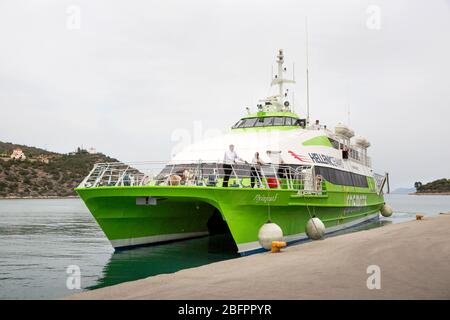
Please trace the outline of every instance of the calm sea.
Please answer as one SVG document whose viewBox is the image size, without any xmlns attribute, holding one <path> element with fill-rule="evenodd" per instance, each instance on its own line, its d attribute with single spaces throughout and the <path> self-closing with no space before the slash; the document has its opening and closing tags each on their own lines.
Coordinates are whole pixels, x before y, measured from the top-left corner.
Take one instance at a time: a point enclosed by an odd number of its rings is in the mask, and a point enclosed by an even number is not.
<svg viewBox="0 0 450 320">
<path fill-rule="evenodd" d="M 221 247 L 223 236 L 208 237 L 156 246 L 139 248 L 115 253 L 81 200 L 77 199 L 56 199 L 54 200 L 0 200 L 0 299 L 39 299 L 60 298 L 81 291 L 110 285 L 163 273 L 172 273 L 181 269 L 194 267 L 221 260 L 236 258 L 237 254 L 226 248 Z M 392 205 L 395 212 L 393 217 L 357 227 L 350 231 L 379 227 L 391 223 L 397 223 L 413 219 L 416 213 L 432 215 L 450 211 L 450 196 L 431 196 L 387 195 L 386 202 Z M 81 290 L 69 290 L 66 285 L 67 275 L 66 270 L 69 265 L 76 265 L 80 267 L 81 275 Z"/>
</svg>

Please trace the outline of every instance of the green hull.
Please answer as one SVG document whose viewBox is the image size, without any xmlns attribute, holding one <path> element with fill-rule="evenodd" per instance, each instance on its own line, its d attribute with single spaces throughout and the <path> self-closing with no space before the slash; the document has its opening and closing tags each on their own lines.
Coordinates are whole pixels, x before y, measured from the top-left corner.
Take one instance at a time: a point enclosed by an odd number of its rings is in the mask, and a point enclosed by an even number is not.
<svg viewBox="0 0 450 320">
<path fill-rule="evenodd" d="M 313 214 L 324 222 L 328 233 L 371 219 L 378 217 L 378 212 L 384 203 L 383 196 L 364 188 L 337 186 L 327 183 L 326 190 L 321 194 L 312 194 L 308 195 L 298 194 L 295 190 L 277 189 L 230 188 L 189 186 L 136 186 L 81 188 L 75 189 L 83 200 L 111 243 L 116 248 L 182 239 L 209 234 L 208 222 L 212 215 L 218 211 L 230 230 L 240 254 L 262 249 L 258 240 L 258 232 L 261 226 L 269 220 L 279 225 L 283 231 L 285 240 L 289 242 L 299 241 L 305 238 L 305 225 Z M 156 204 L 137 204 L 137 198 L 145 199 L 142 197 L 150 197 L 156 200 Z"/>
</svg>

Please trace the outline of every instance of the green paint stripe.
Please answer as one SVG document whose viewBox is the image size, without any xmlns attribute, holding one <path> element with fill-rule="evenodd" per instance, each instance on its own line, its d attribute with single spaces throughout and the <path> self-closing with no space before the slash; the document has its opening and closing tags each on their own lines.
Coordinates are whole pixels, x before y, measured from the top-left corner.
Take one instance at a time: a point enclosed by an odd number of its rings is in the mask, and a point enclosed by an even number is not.
<svg viewBox="0 0 450 320">
<path fill-rule="evenodd" d="M 305 146 L 321 146 L 332 147 L 332 145 L 329 140 L 327 136 L 318 136 L 311 139 L 304 141 L 303 144 Z"/>
</svg>

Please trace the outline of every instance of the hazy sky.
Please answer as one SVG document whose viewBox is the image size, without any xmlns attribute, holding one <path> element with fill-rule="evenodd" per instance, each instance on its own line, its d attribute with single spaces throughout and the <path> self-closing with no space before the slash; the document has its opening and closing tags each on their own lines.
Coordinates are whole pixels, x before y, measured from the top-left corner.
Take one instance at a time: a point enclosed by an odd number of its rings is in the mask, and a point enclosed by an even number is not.
<svg viewBox="0 0 450 320">
<path fill-rule="evenodd" d="M 450 176 L 450 0 L 323 1 L 319 0 L 303 1 L 217 1 L 213 0 L 193 1 L 124 1 L 0 0 L 0 140 L 41 147 L 58 152 L 70 152 L 78 146 L 93 147 L 120 160 L 166 160 L 184 132 L 193 142 L 215 130 L 225 131 L 243 115 L 247 105 L 252 107 L 268 94 L 272 65 L 279 47 L 285 50 L 287 66 L 295 62 L 296 70 L 295 100 L 297 113 L 305 114 L 305 16 L 308 16 L 310 63 L 310 95 L 312 119 L 319 119 L 331 129 L 337 122 L 349 120 L 356 133 L 365 136 L 373 143 L 370 152 L 376 172 L 391 172 L 391 187 L 412 186 L 414 182 Z"/>
</svg>

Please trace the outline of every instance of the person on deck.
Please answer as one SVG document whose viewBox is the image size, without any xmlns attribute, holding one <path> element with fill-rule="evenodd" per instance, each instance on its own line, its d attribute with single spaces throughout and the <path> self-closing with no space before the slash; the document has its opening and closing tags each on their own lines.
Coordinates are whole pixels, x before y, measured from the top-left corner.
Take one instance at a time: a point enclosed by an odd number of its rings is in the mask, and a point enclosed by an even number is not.
<svg viewBox="0 0 450 320">
<path fill-rule="evenodd" d="M 283 159 L 280 154 L 279 159 L 278 173 L 277 173 L 279 178 L 282 178 L 287 179 L 288 165 L 287 167 Z"/>
<path fill-rule="evenodd" d="M 254 157 L 252 161 L 251 172 L 251 188 L 254 188 L 255 184 L 255 180 L 259 180 L 260 179 L 256 179 L 261 176 L 261 165 L 264 165 L 265 163 L 259 156 L 259 152 L 256 152 Z"/>
<path fill-rule="evenodd" d="M 247 163 L 248 162 L 239 157 L 235 151 L 234 150 L 234 145 L 231 144 L 229 147 L 229 150 L 226 151 L 224 155 L 224 165 L 223 163 L 224 174 L 223 187 L 228 187 L 228 184 L 229 180 L 232 170 L 232 165 L 236 163 L 236 160 Z"/>
<path fill-rule="evenodd" d="M 323 179 L 321 175 L 316 175 L 316 182 L 315 180 L 316 191 L 321 192 L 322 190 L 322 183 Z"/>
<path fill-rule="evenodd" d="M 274 165 L 274 167 L 276 170 L 276 174 L 278 178 L 287 178 L 287 177 L 286 173 L 288 168 L 285 163 L 282 157 L 281 156 L 282 151 L 275 151 L 267 150 L 267 155 L 270 159 L 271 161 L 270 163 Z"/>
<path fill-rule="evenodd" d="M 311 127 L 315 130 L 320 130 L 321 128 L 321 124 L 320 126 L 319 120 L 316 120 L 314 125 Z"/>
</svg>

